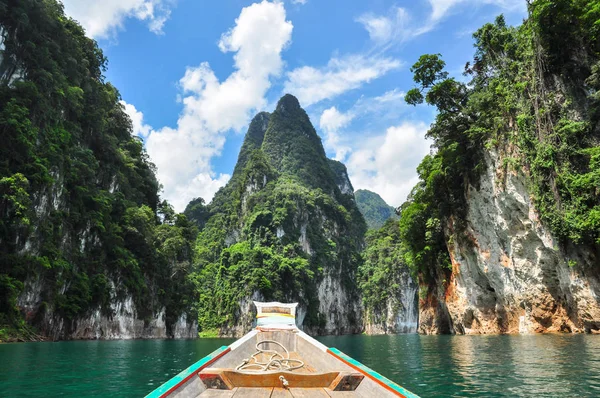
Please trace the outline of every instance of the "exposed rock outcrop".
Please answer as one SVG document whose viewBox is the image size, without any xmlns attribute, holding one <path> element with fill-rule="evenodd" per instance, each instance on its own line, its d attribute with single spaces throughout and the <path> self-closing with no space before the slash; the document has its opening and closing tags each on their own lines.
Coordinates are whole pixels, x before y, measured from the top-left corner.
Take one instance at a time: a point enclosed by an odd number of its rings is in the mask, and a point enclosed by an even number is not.
<svg viewBox="0 0 600 398">
<path fill-rule="evenodd" d="M 26 320 L 37 325 L 42 335 L 51 340 L 79 339 L 101 339 L 105 340 L 122 339 L 187 338 L 198 338 L 198 327 L 196 319 L 188 319 L 185 313 L 180 315 L 175 322 L 168 323 L 165 308 L 163 307 L 155 313 L 144 316 L 139 313 L 131 296 L 120 299 L 112 297 L 109 310 L 99 308 L 90 310 L 88 314 L 70 321 L 55 313 L 52 307 L 47 307 L 41 300 L 44 283 L 39 279 L 26 281 L 24 293 L 18 299 L 19 308 L 26 314 Z"/>
<path fill-rule="evenodd" d="M 376 310 L 365 311 L 364 317 L 365 323 L 365 333 L 370 334 L 393 334 L 416 333 L 419 325 L 419 316 L 418 285 L 413 279 L 407 269 L 405 268 L 403 272 L 393 276 L 398 287 L 399 293 L 390 296 L 386 303 L 386 307 L 378 311 Z"/>
<path fill-rule="evenodd" d="M 591 332 L 600 330 L 600 286 L 597 270 L 600 260 L 591 250 L 570 246 L 563 248 L 539 220 L 529 194 L 525 172 L 507 170 L 502 161 L 502 156 L 495 152 L 487 152 L 485 158 L 486 167 L 478 188 L 469 185 L 468 194 L 467 238 L 459 239 L 449 245 L 452 262 L 452 273 L 448 281 L 438 278 L 437 292 L 429 294 L 421 303 L 419 332 L 427 333 L 451 332 L 465 334 L 555 332 Z M 452 221 L 448 226 L 450 232 L 455 226 Z"/>
</svg>

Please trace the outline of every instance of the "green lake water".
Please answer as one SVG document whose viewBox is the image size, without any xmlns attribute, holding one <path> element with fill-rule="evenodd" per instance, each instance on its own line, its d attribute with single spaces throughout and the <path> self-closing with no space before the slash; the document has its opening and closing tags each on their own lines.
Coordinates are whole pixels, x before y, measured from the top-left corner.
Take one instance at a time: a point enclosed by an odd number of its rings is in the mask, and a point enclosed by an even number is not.
<svg viewBox="0 0 600 398">
<path fill-rule="evenodd" d="M 354 336 L 330 336 L 318 338 L 326 345 L 336 347 L 422 397 L 600 397 L 600 336 L 582 335 L 480 336 L 421 336 L 417 335 L 371 336 L 358 335 Z M 200 340 L 143 340 L 0 344 L 0 397 L 44 397 L 63 396 L 74 397 L 89 396 L 134 397 L 144 395 L 183 369 L 220 346 L 231 344 L 232 339 L 204 339 Z"/>
</svg>

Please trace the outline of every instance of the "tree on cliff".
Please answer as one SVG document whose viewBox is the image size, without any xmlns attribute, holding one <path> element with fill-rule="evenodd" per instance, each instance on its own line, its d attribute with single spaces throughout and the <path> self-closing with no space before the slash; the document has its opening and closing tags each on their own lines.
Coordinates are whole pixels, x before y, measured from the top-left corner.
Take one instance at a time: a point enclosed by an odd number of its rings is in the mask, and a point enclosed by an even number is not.
<svg viewBox="0 0 600 398">
<path fill-rule="evenodd" d="M 0 52 L 0 220 L 0 340 L 27 327 L 21 316 L 45 333 L 45 318 L 54 318 L 57 324 L 66 324 L 62 337 L 66 337 L 78 320 L 97 310 L 111 316 L 113 302 L 127 296 L 132 297 L 140 316 L 146 319 L 159 308 L 166 307 L 168 324 L 190 307 L 186 302 L 193 293 L 186 281 L 186 273 L 174 273 L 174 269 L 191 262 L 191 242 L 195 239 L 193 227 L 182 216 L 161 222 L 159 215 L 159 185 L 141 140 L 132 135 L 132 125 L 121 104 L 119 93 L 103 76 L 107 61 L 95 41 L 86 37 L 83 28 L 75 21 L 65 15 L 61 4 L 55 0 L 0 0 L 0 29 L 3 48 Z M 17 304 L 17 298 L 24 293 L 31 293 L 34 297 L 25 314 Z"/>
<path fill-rule="evenodd" d="M 418 86 L 407 92 L 406 102 L 415 105 L 425 102 L 438 108 L 436 120 L 426 135 L 434 141 L 436 153 L 425 158 L 418 169 L 420 180 L 406 203 L 401 206 L 400 237 L 404 246 L 407 263 L 425 277 L 434 275 L 433 271 L 449 267 L 448 247 L 457 239 L 461 239 L 468 202 L 465 193 L 468 185 L 478 186 L 484 151 L 513 147 L 516 155 L 505 158 L 505 169 L 526 168 L 534 203 L 543 221 L 564 244 L 584 245 L 596 251 L 600 244 L 600 116 L 599 112 L 600 68 L 599 44 L 600 8 L 597 1 L 561 1 L 540 0 L 529 3 L 529 18 L 518 28 L 508 27 L 501 15 L 494 23 L 486 24 L 474 34 L 476 51 L 473 63 L 468 63 L 464 74 L 472 78 L 468 85 L 449 77 L 440 55 L 423 55 L 411 69 Z M 445 228 L 451 218 L 458 230 Z"/>
</svg>

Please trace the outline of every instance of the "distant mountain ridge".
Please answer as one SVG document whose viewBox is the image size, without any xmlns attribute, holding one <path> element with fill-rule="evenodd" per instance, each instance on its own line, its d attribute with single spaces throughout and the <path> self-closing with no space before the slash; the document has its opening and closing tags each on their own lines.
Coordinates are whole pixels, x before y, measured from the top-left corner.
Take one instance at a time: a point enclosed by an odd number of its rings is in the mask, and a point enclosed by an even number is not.
<svg viewBox="0 0 600 398">
<path fill-rule="evenodd" d="M 357 205 L 366 222 L 369 229 L 378 229 L 382 227 L 385 222 L 390 218 L 397 219 L 398 217 L 395 212 L 395 208 L 387 204 L 377 193 L 367 190 L 361 189 L 354 193 Z"/>
</svg>

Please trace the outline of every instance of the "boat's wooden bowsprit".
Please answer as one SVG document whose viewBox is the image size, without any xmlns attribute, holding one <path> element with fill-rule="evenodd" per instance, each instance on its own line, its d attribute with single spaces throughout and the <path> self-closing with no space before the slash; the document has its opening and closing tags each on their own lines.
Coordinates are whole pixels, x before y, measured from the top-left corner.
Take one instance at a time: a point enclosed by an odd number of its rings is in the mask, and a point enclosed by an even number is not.
<svg viewBox="0 0 600 398">
<path fill-rule="evenodd" d="M 397 397 L 414 398 L 418 397 L 376 372 L 336 349 L 327 347 L 295 327 L 295 304 L 267 303 L 255 303 L 257 307 L 257 328 L 229 346 L 224 346 L 194 364 L 149 394 L 146 398 L 245 397 L 289 398 L 310 397 L 366 397 Z"/>
</svg>

